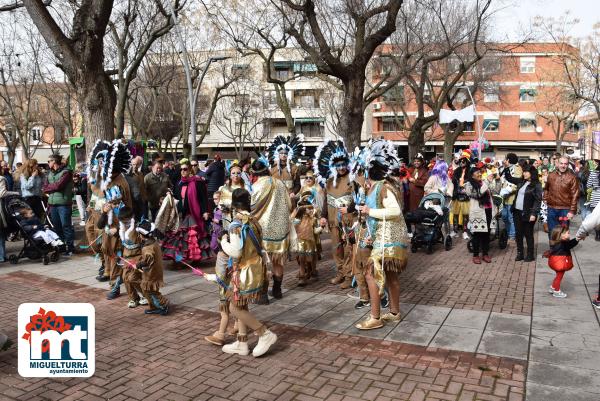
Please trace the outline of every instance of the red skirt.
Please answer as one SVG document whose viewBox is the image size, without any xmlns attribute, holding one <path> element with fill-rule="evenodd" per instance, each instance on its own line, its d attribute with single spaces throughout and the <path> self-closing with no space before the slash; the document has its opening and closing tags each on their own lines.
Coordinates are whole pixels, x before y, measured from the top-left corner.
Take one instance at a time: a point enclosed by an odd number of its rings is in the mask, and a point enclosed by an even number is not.
<svg viewBox="0 0 600 401">
<path fill-rule="evenodd" d="M 572 256 L 551 255 L 549 258 L 548 264 L 551 269 L 557 272 L 561 272 L 571 270 L 574 266 Z"/>
</svg>

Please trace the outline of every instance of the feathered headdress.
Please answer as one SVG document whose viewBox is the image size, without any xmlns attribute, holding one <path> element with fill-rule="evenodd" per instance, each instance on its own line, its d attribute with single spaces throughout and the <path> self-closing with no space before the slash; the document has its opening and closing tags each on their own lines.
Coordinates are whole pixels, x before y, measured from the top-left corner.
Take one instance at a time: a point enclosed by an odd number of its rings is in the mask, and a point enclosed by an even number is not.
<svg viewBox="0 0 600 401">
<path fill-rule="evenodd" d="M 336 164 L 341 163 L 350 164 L 350 157 L 342 139 L 338 139 L 336 140 L 327 140 L 317 148 L 313 164 L 314 170 L 318 172 L 318 180 L 323 183 L 325 183 L 329 177 L 333 177 L 334 185 L 336 185 L 337 175 Z"/>
<path fill-rule="evenodd" d="M 101 176 L 102 180 L 102 189 L 105 190 L 111 182 L 113 173 L 125 173 L 130 169 L 131 163 L 131 155 L 127 146 L 120 139 L 115 139 L 110 145 L 107 158 L 104 165 Z"/>
<path fill-rule="evenodd" d="M 371 140 L 367 146 L 368 150 L 366 161 L 367 171 L 367 175 L 370 176 L 376 175 L 385 178 L 391 173 L 391 171 L 400 167 L 400 163 L 396 149 L 392 142 L 384 139 L 378 139 L 376 140 Z"/>
<path fill-rule="evenodd" d="M 269 169 L 270 164 L 269 161 L 265 155 L 257 152 L 257 159 L 253 161 L 250 170 L 252 174 L 259 174 L 264 172 Z"/>
<path fill-rule="evenodd" d="M 277 135 L 267 149 L 268 153 L 269 161 L 273 164 L 279 165 L 279 152 L 284 151 L 288 153 L 287 164 L 287 169 L 291 174 L 290 163 L 296 163 L 300 157 L 304 155 L 305 151 L 304 140 L 304 136 L 300 134 L 298 135 L 285 137 L 282 135 Z"/>
<path fill-rule="evenodd" d="M 93 185 L 95 182 L 95 174 L 100 167 L 99 162 L 100 158 L 104 163 L 108 157 L 108 152 L 111 144 L 107 141 L 101 140 L 97 140 L 89 155 L 88 163 L 87 164 L 86 173 L 90 181 Z"/>
<path fill-rule="evenodd" d="M 366 173 L 367 165 L 367 159 L 369 151 L 367 147 L 360 149 L 357 146 L 351 156 L 350 167 L 351 180 L 358 176 L 362 173 L 362 174 Z"/>
</svg>

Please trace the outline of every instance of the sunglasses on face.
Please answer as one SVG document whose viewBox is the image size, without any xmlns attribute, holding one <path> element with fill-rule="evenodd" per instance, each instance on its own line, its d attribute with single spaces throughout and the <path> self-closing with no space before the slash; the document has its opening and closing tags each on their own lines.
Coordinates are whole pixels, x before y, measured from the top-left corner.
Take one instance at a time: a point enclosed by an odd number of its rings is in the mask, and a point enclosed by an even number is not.
<svg viewBox="0 0 600 401">
<path fill-rule="evenodd" d="M 192 167 L 196 167 L 199 165 L 197 164 L 191 164 Z"/>
<path fill-rule="evenodd" d="M 312 177 L 306 177 L 306 180 L 314 180 L 314 177 L 310 176 Z"/>
<path fill-rule="evenodd" d="M 185 168 L 181 168 L 181 171 L 188 171 L 188 169 L 186 166 Z"/>
</svg>

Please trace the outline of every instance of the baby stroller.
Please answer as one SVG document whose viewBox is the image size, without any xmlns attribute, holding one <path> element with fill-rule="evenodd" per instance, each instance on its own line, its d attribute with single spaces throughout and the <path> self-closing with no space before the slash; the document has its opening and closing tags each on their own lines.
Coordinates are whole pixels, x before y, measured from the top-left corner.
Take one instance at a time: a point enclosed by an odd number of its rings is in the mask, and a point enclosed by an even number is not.
<svg viewBox="0 0 600 401">
<path fill-rule="evenodd" d="M 493 217 L 496 221 L 496 229 L 490 232 L 490 242 L 491 242 L 497 239 L 498 241 L 498 247 L 501 249 L 505 249 L 508 244 L 508 232 L 501 217 L 503 206 L 503 197 L 499 195 L 492 195 L 492 200 L 496 209 L 497 213 Z M 471 238 L 467 244 L 468 251 L 472 254 L 472 243 Z"/>
<path fill-rule="evenodd" d="M 24 241 L 24 245 L 18 255 L 10 255 L 8 259 L 11 264 L 17 264 L 19 259 L 26 258 L 33 260 L 42 260 L 45 266 L 50 262 L 56 262 L 59 258 L 59 248 L 45 243 L 43 239 L 33 238 L 33 234 L 25 230 L 21 222 L 23 218 L 19 212 L 23 209 L 31 210 L 30 206 L 18 195 L 8 195 L 2 199 L 2 218 L 5 224 L 7 234 L 16 232 L 20 232 Z"/>
<path fill-rule="evenodd" d="M 446 200 L 443 194 L 437 193 L 433 193 L 423 196 L 416 211 L 407 213 L 406 220 L 406 224 L 415 224 L 415 231 L 411 240 L 411 250 L 414 254 L 421 247 L 426 247 L 426 253 L 431 254 L 435 243 L 442 243 L 447 251 L 452 248 L 452 239 L 449 234 L 449 210 L 446 206 Z"/>
</svg>

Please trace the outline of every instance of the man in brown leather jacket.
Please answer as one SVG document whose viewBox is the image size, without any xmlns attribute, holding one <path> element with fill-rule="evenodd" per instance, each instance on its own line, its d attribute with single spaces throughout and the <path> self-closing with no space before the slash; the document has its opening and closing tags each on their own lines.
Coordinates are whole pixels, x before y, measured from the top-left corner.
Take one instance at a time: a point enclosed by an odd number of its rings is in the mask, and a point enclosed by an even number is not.
<svg viewBox="0 0 600 401">
<path fill-rule="evenodd" d="M 548 208 L 548 229 L 550 234 L 556 225 L 561 224 L 561 220 L 568 224 L 577 211 L 577 207 L 579 196 L 579 187 L 578 180 L 574 173 L 569 170 L 569 161 L 567 157 L 563 156 L 558 160 L 557 169 L 548 175 L 547 181 L 544 189 L 543 200 L 546 201 Z"/>
</svg>

